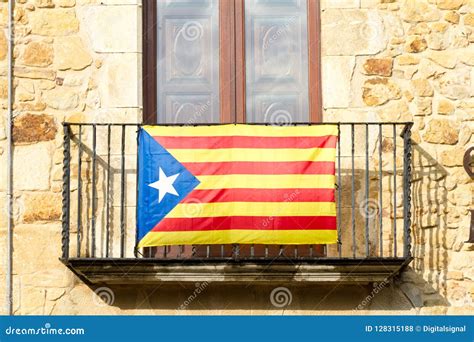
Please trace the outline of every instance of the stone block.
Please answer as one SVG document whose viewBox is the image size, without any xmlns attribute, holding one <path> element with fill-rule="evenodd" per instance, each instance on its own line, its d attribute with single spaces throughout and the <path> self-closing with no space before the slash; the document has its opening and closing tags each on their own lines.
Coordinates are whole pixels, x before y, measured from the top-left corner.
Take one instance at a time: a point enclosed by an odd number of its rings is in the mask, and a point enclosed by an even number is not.
<svg viewBox="0 0 474 342">
<path fill-rule="evenodd" d="M 472 45 L 464 49 L 459 53 L 460 61 L 465 64 L 470 66 L 474 66 L 474 46 Z"/>
<path fill-rule="evenodd" d="M 433 95 L 433 89 L 428 80 L 424 79 L 416 79 L 411 81 L 411 84 L 413 92 L 415 96 L 426 97 L 434 96 Z"/>
<path fill-rule="evenodd" d="M 355 57 L 339 56 L 334 56 L 330 57 L 323 57 L 322 62 L 323 94 L 324 108 L 335 108 L 348 107 L 350 102 L 351 92 L 351 85 L 350 83 L 355 64 Z"/>
<path fill-rule="evenodd" d="M 440 156 L 440 162 L 444 165 L 449 167 L 458 166 L 462 166 L 463 164 L 463 158 L 465 150 L 465 148 L 461 146 L 447 150 L 443 151 Z"/>
<path fill-rule="evenodd" d="M 448 10 L 457 10 L 464 4 L 466 0 L 436 0 L 436 4 L 439 9 Z"/>
<path fill-rule="evenodd" d="M 448 115 L 453 113 L 455 109 L 455 108 L 454 104 L 450 101 L 445 99 L 440 99 L 438 102 L 437 110 L 437 114 Z"/>
<path fill-rule="evenodd" d="M 57 224 L 36 224 L 16 225 L 14 233 L 14 245 L 15 247 L 13 264 L 14 270 L 20 271 L 22 275 L 33 274 L 40 272 L 47 272 L 53 270 L 60 270 L 65 267 L 58 259 L 61 255 L 61 226 L 58 222 Z"/>
<path fill-rule="evenodd" d="M 451 121 L 442 119 L 433 119 L 428 123 L 428 127 L 423 136 L 424 140 L 428 142 L 433 143 L 453 145 L 457 143 L 459 134 L 459 130 Z"/>
<path fill-rule="evenodd" d="M 464 99 L 470 97 L 473 90 L 471 86 L 471 81 L 474 76 L 474 72 L 471 76 L 471 69 L 473 68 L 462 66 L 464 67 L 458 66 L 457 68 L 451 71 L 436 75 L 434 81 L 434 85 L 441 94 L 448 98 L 453 100 L 460 99 Z"/>
<path fill-rule="evenodd" d="M 410 104 L 410 105 L 415 116 L 424 116 L 431 115 L 432 113 L 432 102 L 431 98 L 417 98 L 417 99 Z"/>
<path fill-rule="evenodd" d="M 418 53 L 423 51 L 427 49 L 428 45 L 426 40 L 424 38 L 417 36 L 409 36 L 405 45 L 405 51 L 411 53 Z"/>
<path fill-rule="evenodd" d="M 72 88 L 63 86 L 61 87 L 57 87 L 51 90 L 44 92 L 43 99 L 46 104 L 51 108 L 59 110 L 72 110 L 78 107 L 79 103 L 79 92 L 76 88 Z"/>
<path fill-rule="evenodd" d="M 466 14 L 463 18 L 463 21 L 464 25 L 471 26 L 469 27 L 474 27 L 474 13 L 468 13 L 470 14 Z"/>
<path fill-rule="evenodd" d="M 89 53 L 85 47 L 80 37 L 76 36 L 70 36 L 66 37 L 60 37 L 56 38 L 54 42 L 55 56 L 55 63 L 59 70 L 65 70 L 70 69 L 77 70 L 81 70 L 88 66 L 92 63 L 92 59 Z"/>
<path fill-rule="evenodd" d="M 79 12 L 80 21 L 87 31 L 93 50 L 100 53 L 123 52 L 139 52 L 140 50 L 138 38 L 141 31 L 140 25 L 138 21 L 139 16 L 138 11 L 138 6 L 130 5 L 122 6 L 85 6 Z"/>
<path fill-rule="evenodd" d="M 423 0 L 405 0 L 402 5 L 401 14 L 402 19 L 408 22 L 412 23 L 436 21 L 440 19 L 440 11 L 434 7 Z"/>
<path fill-rule="evenodd" d="M 79 22 L 76 17 L 74 9 L 43 9 L 41 10 L 31 12 L 29 16 L 31 27 L 31 32 L 34 34 L 46 36 L 66 36 L 79 31 Z"/>
<path fill-rule="evenodd" d="M 6 39 L 4 31 L 2 30 L 0 33 L 0 60 L 4 60 L 6 58 L 7 52 L 7 39 Z"/>
<path fill-rule="evenodd" d="M 102 101 L 102 107 L 108 108 L 113 107 L 137 107 L 139 103 L 138 72 L 139 67 L 138 54 L 119 54 L 109 55 L 101 69 L 102 82 L 99 83 L 99 90 Z"/>
<path fill-rule="evenodd" d="M 51 44 L 44 43 L 40 42 L 30 42 L 26 47 L 23 53 L 21 60 L 22 63 L 29 66 L 35 66 L 42 67 L 51 65 L 53 61 L 53 50 Z"/>
<path fill-rule="evenodd" d="M 34 145 L 18 146 L 15 148 L 14 159 L 14 177 L 13 179 L 15 190 L 45 190 L 49 189 L 50 183 L 50 174 L 52 158 L 52 147 L 50 143 L 46 142 L 42 142 Z M 0 158 L 6 157 L 4 153 Z"/>
<path fill-rule="evenodd" d="M 451 11 L 446 13 L 444 19 L 449 22 L 453 24 L 458 24 L 460 19 L 460 15 L 456 12 L 455 11 Z"/>
<path fill-rule="evenodd" d="M 61 217 L 62 209 L 62 199 L 61 194 L 57 193 L 43 192 L 36 192 L 32 193 L 28 193 L 24 195 L 24 205 L 23 222 L 28 223 L 39 221 L 59 221 Z"/>
<path fill-rule="evenodd" d="M 456 65 L 458 60 L 457 55 L 451 51 L 429 51 L 427 55 L 428 58 L 434 62 L 441 66 L 449 69 L 453 69 Z"/>
<path fill-rule="evenodd" d="M 57 128 L 54 119 L 51 115 L 43 114 L 38 115 L 34 114 L 23 114 L 15 118 L 13 129 L 13 139 L 16 144 L 21 144 L 28 143 L 26 144 L 36 143 L 42 141 L 47 141 L 55 139 L 57 131 Z"/>
<path fill-rule="evenodd" d="M 386 41 L 385 30 L 382 18 L 376 10 L 352 10 L 328 9 L 322 13 L 322 32 L 325 32 L 322 36 L 322 52 L 323 56 L 330 55 L 346 55 L 351 56 L 365 54 L 375 54 L 381 51 L 385 47 Z"/>
<path fill-rule="evenodd" d="M 46 69 L 35 68 L 27 67 L 23 67 L 17 66 L 19 67 L 14 67 L 14 76 L 20 78 L 36 79 L 55 80 L 56 76 L 56 72 L 52 70 Z"/>
<path fill-rule="evenodd" d="M 416 57 L 412 55 L 406 54 L 407 55 L 403 55 L 397 56 L 396 60 L 397 64 L 401 66 L 410 65 L 414 65 L 418 64 L 420 60 Z"/>
<path fill-rule="evenodd" d="M 401 92 L 399 86 L 387 78 L 382 78 L 379 77 L 367 80 L 364 84 L 363 93 L 362 95 L 364 103 L 369 106 L 376 106 L 384 104 L 390 100 L 399 99 L 401 96 Z"/>
<path fill-rule="evenodd" d="M 321 9 L 340 8 L 358 8 L 360 5 L 360 0 L 321 0 L 321 4 L 320 5 Z"/>
<path fill-rule="evenodd" d="M 392 67 L 393 63 L 391 58 L 370 58 L 365 61 L 365 62 L 363 66 L 364 72 L 365 74 L 370 75 L 387 76 L 391 76 L 392 72 Z"/>
</svg>

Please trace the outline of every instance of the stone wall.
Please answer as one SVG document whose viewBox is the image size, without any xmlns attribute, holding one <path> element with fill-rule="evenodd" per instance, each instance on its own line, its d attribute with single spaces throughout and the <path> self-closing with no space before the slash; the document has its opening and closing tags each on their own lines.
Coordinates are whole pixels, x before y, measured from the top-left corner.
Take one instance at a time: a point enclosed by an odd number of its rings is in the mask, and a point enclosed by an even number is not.
<svg viewBox="0 0 474 342">
<path fill-rule="evenodd" d="M 474 185 L 461 167 L 463 152 L 474 143 L 474 2 L 467 0 L 322 0 L 323 95 L 326 121 L 414 121 L 413 248 L 415 259 L 408 270 L 392 284 L 386 286 L 362 308 L 361 313 L 473 313 L 474 285 L 474 247 L 466 243 L 470 218 L 467 211 L 472 205 Z M 140 122 L 141 99 L 140 6 L 132 0 L 17 0 L 15 11 L 15 126 L 14 221 L 14 309 L 16 314 L 133 314 L 174 313 L 195 291 L 195 286 L 115 287 L 111 289 L 114 300 L 107 305 L 87 286 L 59 262 L 61 230 L 62 121 L 85 122 Z M 369 286 L 309 286 L 287 284 L 293 295 L 293 303 L 284 310 L 273 307 L 267 298 L 273 287 L 245 285 L 229 286 L 211 284 L 180 313 L 200 314 L 325 313 L 349 313 L 374 292 Z M 0 32 L 0 100 L 3 115 L 0 124 L 0 207 L 5 208 L 6 166 L 5 112 L 6 106 L 6 29 Z M 5 256 L 6 214 L 3 208 L 0 223 L 0 254 Z M 0 297 L 5 298 L 5 257 L 0 260 Z M 6 28 L 7 4 L 4 0 L 0 5 L 0 24 Z"/>
<path fill-rule="evenodd" d="M 420 0 L 398 1 L 389 0 L 331 1 L 323 2 L 322 23 L 323 80 L 325 116 L 326 121 L 413 121 L 414 162 L 413 190 L 413 251 L 415 259 L 409 270 L 402 275 L 399 287 L 415 307 L 423 307 L 423 312 L 434 312 L 429 307 L 436 308 L 437 312 L 459 312 L 459 307 L 472 311 L 474 294 L 472 268 L 474 246 L 463 243 L 468 239 L 470 220 L 468 210 L 472 204 L 474 185 L 462 168 L 463 151 L 473 144 L 474 114 L 474 27 L 472 22 L 474 3 L 461 0 Z"/>
</svg>

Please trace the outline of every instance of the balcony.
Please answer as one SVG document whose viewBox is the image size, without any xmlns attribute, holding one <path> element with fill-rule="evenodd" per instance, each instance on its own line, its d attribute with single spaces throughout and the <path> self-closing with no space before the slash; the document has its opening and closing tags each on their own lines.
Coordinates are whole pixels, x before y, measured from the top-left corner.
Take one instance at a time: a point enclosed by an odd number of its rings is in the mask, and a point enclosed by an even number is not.
<svg viewBox="0 0 474 342">
<path fill-rule="evenodd" d="M 216 245 L 170 246 L 137 249 L 135 232 L 137 177 L 137 124 L 86 124 L 64 123 L 62 250 L 61 261 L 88 284 L 137 284 L 208 281 L 221 282 L 321 282 L 367 283 L 383 281 L 398 274 L 412 259 L 410 231 L 411 223 L 411 123 L 337 123 L 339 130 L 336 165 L 336 193 L 338 244 L 332 245 L 267 246 L 263 245 Z"/>
</svg>

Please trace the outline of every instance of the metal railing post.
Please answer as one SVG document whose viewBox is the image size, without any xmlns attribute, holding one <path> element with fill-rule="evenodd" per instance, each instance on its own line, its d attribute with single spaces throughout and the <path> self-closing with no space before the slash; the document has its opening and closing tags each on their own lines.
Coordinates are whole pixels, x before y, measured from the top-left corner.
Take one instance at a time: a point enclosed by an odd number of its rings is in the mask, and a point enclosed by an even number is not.
<svg viewBox="0 0 474 342">
<path fill-rule="evenodd" d="M 96 149 L 97 139 L 97 126 L 93 124 L 92 129 L 92 172 L 92 176 L 91 183 L 92 181 L 91 209 L 92 213 L 91 214 L 91 256 L 94 258 L 96 255 L 96 228 L 97 194 L 97 180 L 96 176 L 97 168 L 97 153 Z"/>
<path fill-rule="evenodd" d="M 121 200 L 120 205 L 120 257 L 123 258 L 125 254 L 125 153 L 126 125 L 122 125 L 121 136 L 121 169 L 120 180 L 121 178 L 120 185 L 120 196 Z"/>
<path fill-rule="evenodd" d="M 411 187 L 412 167 L 411 163 L 412 159 L 411 124 L 406 124 L 403 131 L 404 151 L 403 176 L 403 196 L 404 230 L 404 257 L 407 258 L 411 257 Z"/>
<path fill-rule="evenodd" d="M 70 230 L 69 232 L 70 218 L 70 157 L 71 159 L 70 150 L 70 128 L 68 124 L 64 123 L 63 126 L 63 134 L 64 132 L 63 141 L 63 177 L 62 200 L 62 260 L 68 260 L 69 256 L 69 238 Z"/>
</svg>

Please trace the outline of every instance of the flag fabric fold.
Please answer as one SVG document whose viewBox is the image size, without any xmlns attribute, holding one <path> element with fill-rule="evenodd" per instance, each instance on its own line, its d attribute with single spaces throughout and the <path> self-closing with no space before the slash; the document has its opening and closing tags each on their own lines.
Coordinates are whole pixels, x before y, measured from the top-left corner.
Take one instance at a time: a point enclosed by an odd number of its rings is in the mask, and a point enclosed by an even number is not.
<svg viewBox="0 0 474 342">
<path fill-rule="evenodd" d="M 210 126 L 145 126 L 139 130 L 139 151 L 137 227 L 139 247 L 169 245 L 211 244 L 328 244 L 337 242 L 337 233 L 335 195 L 335 163 L 338 127 L 334 125 L 274 126 L 229 124 Z"/>
</svg>

